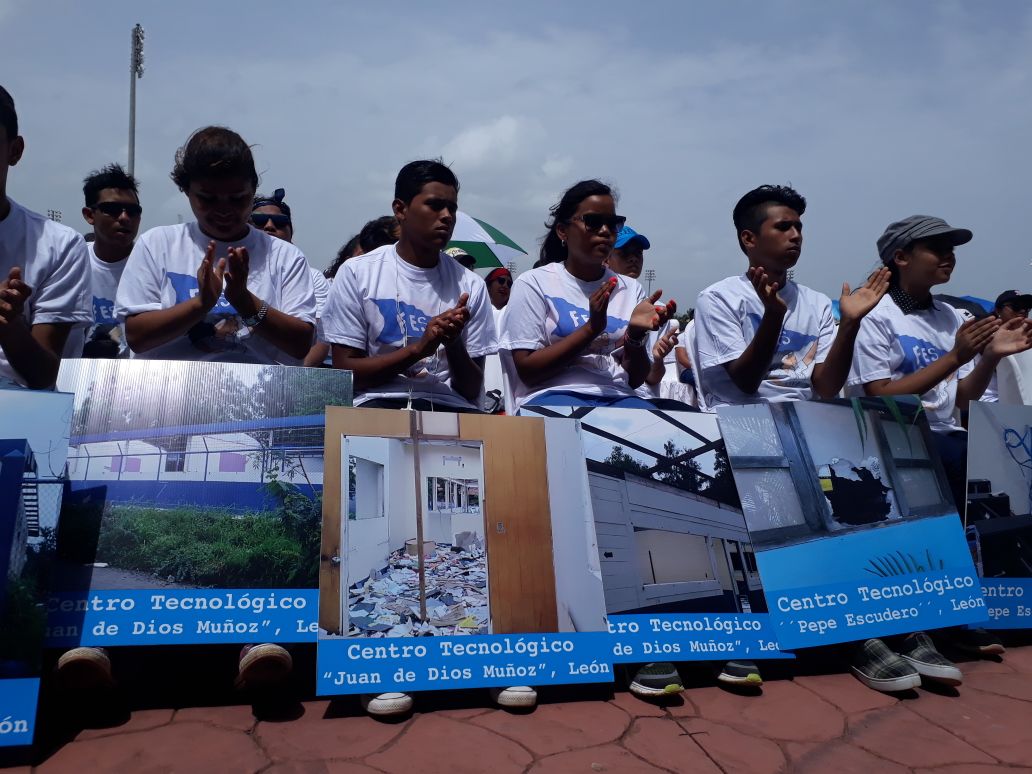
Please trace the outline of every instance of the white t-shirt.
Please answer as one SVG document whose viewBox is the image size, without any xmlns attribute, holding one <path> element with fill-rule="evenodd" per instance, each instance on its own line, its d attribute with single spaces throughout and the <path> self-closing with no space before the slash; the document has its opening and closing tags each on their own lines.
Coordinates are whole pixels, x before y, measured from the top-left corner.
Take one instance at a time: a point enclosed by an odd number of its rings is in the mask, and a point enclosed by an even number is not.
<svg viewBox="0 0 1032 774">
<path fill-rule="evenodd" d="M 119 321 L 115 313 L 115 301 L 118 285 L 129 257 L 113 262 L 102 261 L 96 254 L 95 243 L 87 243 L 89 258 L 93 319 L 90 324 L 77 326 L 69 335 L 63 355 L 67 358 L 82 358 L 85 344 L 91 340 L 110 339 L 118 344 L 118 357 L 129 357 L 129 350 L 124 334 L 124 327 Z"/>
<path fill-rule="evenodd" d="M 505 387 L 499 353 L 486 355 L 484 366 L 484 379 L 482 407 L 486 410 L 495 406 L 495 399 L 486 395 L 496 391 L 504 397 Z M 492 318 L 497 332 L 501 330 L 501 320 L 504 309 L 498 309 L 491 305 Z"/>
<path fill-rule="evenodd" d="M 76 232 L 27 209 L 8 199 L 12 208 L 7 217 L 0 221 L 0 281 L 6 281 L 11 267 L 21 267 L 23 281 L 33 289 L 24 306 L 24 314 L 29 325 L 60 323 L 89 323 L 91 319 L 89 259 L 84 239 Z M 4 352 L 0 347 L 0 386 L 25 386 L 25 379 L 11 367 Z"/>
<path fill-rule="evenodd" d="M 929 365 L 953 349 L 957 330 L 965 319 L 961 313 L 946 303 L 934 302 L 932 308 L 905 314 L 887 293 L 875 308 L 863 318 L 857 337 L 852 367 L 847 383 L 847 396 L 864 395 L 863 384 L 886 379 L 897 380 Z M 969 362 L 920 397 L 922 401 L 931 429 L 938 432 L 947 432 L 962 429 L 955 415 L 957 383 L 973 371 L 974 363 Z"/>
<path fill-rule="evenodd" d="M 996 372 L 994 371 L 993 375 L 980 400 L 987 403 L 999 403 L 999 395 L 998 380 Z"/>
<path fill-rule="evenodd" d="M 321 318 L 329 293 L 329 283 L 321 271 L 309 265 L 308 269 L 312 280 L 315 298 L 316 308 L 316 318 Z"/>
<path fill-rule="evenodd" d="M 767 372 L 755 394 L 746 394 L 735 385 L 724 366 L 744 353 L 759 328 L 764 312 L 763 304 L 750 280 L 744 274 L 727 278 L 708 287 L 698 297 L 695 312 L 695 333 L 701 383 L 708 407 L 794 400 L 808 400 L 813 397 L 812 376 L 814 366 L 825 361 L 836 332 L 830 298 L 816 291 L 791 281 L 778 293 L 788 306 L 778 344 Z"/>
<path fill-rule="evenodd" d="M 515 411 L 528 400 L 548 391 L 561 391 L 603 397 L 633 396 L 637 393 L 629 386 L 627 373 L 613 354 L 620 348 L 634 307 L 647 296 L 637 280 L 616 274 L 607 268 L 600 279 L 588 283 L 574 277 L 561 262 L 548 264 L 520 275 L 515 282 L 501 322 L 500 344 Z M 609 298 L 607 329 L 593 340 L 590 346 L 560 372 L 532 386 L 524 384 L 515 372 L 510 353 L 515 350 L 539 350 L 560 341 L 589 321 L 589 298 L 602 284 L 614 277 L 619 281 Z"/>
<path fill-rule="evenodd" d="M 197 295 L 198 285 L 196 276 L 210 238 L 202 233 L 196 222 L 153 228 L 138 239 L 128 260 L 117 292 L 116 313 L 120 321 L 133 314 L 170 308 Z M 244 239 L 233 242 L 216 241 L 216 260 L 227 257 L 229 247 L 245 247 L 249 255 L 248 290 L 272 308 L 310 324 L 315 322 L 316 302 L 307 260 L 296 246 L 250 227 Z M 247 329 L 238 313 L 222 295 L 203 321 L 179 338 L 144 353 L 132 353 L 137 358 L 295 365 L 301 362 Z"/>
<path fill-rule="evenodd" d="M 469 293 L 467 305 L 471 315 L 461 334 L 470 358 L 478 358 L 497 352 L 497 344 L 491 306 L 483 279 L 441 252 L 437 266 L 427 269 L 417 267 L 402 259 L 393 245 L 387 245 L 347 261 L 341 267 L 333 284 L 322 319 L 324 337 L 327 342 L 364 350 L 370 357 L 389 353 L 420 340 L 430 319 L 455 306 L 461 294 Z M 428 399 L 445 405 L 469 408 L 476 407 L 451 388 L 448 358 L 442 344 L 436 352 L 382 385 L 355 394 L 354 404 L 359 405 L 372 399 Z"/>
</svg>

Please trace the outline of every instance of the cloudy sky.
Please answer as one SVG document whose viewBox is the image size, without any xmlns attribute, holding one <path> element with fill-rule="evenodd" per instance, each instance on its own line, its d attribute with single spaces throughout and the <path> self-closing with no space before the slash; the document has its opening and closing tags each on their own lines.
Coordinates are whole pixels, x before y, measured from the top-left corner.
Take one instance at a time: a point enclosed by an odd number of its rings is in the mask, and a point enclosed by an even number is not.
<svg viewBox="0 0 1032 774">
<path fill-rule="evenodd" d="M 962 249 L 949 292 L 993 297 L 1007 287 L 1032 288 L 1032 248 L 1026 239 L 1032 171 L 1032 4 L 1005 0 L 986 3 L 790 0 L 776 2 L 508 3 L 217 3 L 183 0 L 173 3 L 0 0 L 0 81 L 15 95 L 28 148 L 8 182 L 11 197 L 37 210 L 60 209 L 65 222 L 82 230 L 80 180 L 89 170 L 127 156 L 129 34 L 136 21 L 146 28 L 146 73 L 138 86 L 137 174 L 141 181 L 145 228 L 190 218 L 188 203 L 168 179 L 175 150 L 197 126 L 227 124 L 254 144 L 264 191 L 284 186 L 296 216 L 296 242 L 320 268 L 366 219 L 388 212 L 396 170 L 410 159 L 441 155 L 461 180 L 460 208 L 497 226 L 534 254 L 548 209 L 569 184 L 597 176 L 618 186 L 621 212 L 654 243 L 646 258 L 662 288 L 688 307 L 701 288 L 744 267 L 729 216 L 739 195 L 761 183 L 790 183 L 807 197 L 806 240 L 797 279 L 837 298 L 842 281 L 860 281 L 876 261 L 874 242 L 888 222 L 915 213 L 935 214 L 974 231 L 976 240 Z"/>
</svg>

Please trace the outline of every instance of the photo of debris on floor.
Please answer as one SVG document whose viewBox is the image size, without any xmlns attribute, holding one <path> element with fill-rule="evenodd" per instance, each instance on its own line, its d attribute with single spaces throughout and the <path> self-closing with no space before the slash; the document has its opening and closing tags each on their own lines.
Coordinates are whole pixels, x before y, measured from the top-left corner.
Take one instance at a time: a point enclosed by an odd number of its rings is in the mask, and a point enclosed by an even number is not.
<svg viewBox="0 0 1032 774">
<path fill-rule="evenodd" d="M 483 482 L 482 443 L 420 440 L 418 461 L 412 440 L 348 436 L 344 441 L 347 472 L 347 501 L 343 530 L 347 554 L 341 598 L 344 636 L 369 638 L 487 634 L 491 632 L 488 585 L 488 567 L 481 502 Z"/>
<path fill-rule="evenodd" d="M 426 616 L 421 612 L 418 565 L 418 559 L 402 549 L 391 553 L 385 571 L 375 570 L 366 578 L 348 589 L 349 636 L 389 637 L 406 636 L 472 634 L 489 634 L 486 553 L 481 539 L 477 538 L 466 542 L 465 546 L 435 545 L 427 548 L 425 555 L 426 577 Z"/>
</svg>

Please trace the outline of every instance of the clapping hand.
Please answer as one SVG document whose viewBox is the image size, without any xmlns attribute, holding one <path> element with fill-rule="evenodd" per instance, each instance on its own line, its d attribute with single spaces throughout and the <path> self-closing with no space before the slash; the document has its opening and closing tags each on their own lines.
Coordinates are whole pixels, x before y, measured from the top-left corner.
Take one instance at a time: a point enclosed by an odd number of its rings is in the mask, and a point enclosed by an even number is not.
<svg viewBox="0 0 1032 774">
<path fill-rule="evenodd" d="M 677 346 L 679 335 L 679 331 L 677 327 L 673 327 L 663 335 L 658 337 L 656 342 L 652 350 L 653 359 L 657 362 L 661 361 Z"/>
<path fill-rule="evenodd" d="M 889 288 L 891 273 L 888 268 L 884 267 L 877 270 L 870 275 L 865 283 L 854 291 L 850 290 L 848 283 L 843 283 L 840 303 L 841 323 L 853 323 L 858 322 L 878 304 Z"/>
<path fill-rule="evenodd" d="M 772 281 L 763 269 L 759 267 L 750 267 L 745 274 L 752 284 L 764 307 L 765 314 L 769 313 L 778 315 L 782 317 L 787 313 L 788 308 L 786 303 L 778 293 L 780 286 L 776 281 Z"/>
<path fill-rule="evenodd" d="M 589 298 L 589 326 L 593 335 L 598 336 L 606 330 L 608 325 L 608 305 L 612 294 L 616 288 L 618 281 L 616 277 L 610 277 L 607 281 L 602 283 Z"/>
<path fill-rule="evenodd" d="M 461 294 L 455 307 L 447 310 L 429 320 L 419 343 L 419 350 L 422 356 L 426 357 L 435 352 L 442 342 L 446 345 L 459 339 L 464 326 L 469 320 L 471 315 L 467 305 L 469 297 L 468 293 Z"/>
<path fill-rule="evenodd" d="M 633 310 L 628 325 L 628 335 L 632 338 L 639 339 L 648 332 L 656 330 L 676 313 L 676 302 L 672 299 L 665 305 L 655 305 L 662 295 L 661 288 L 647 298 L 638 303 Z"/>
<path fill-rule="evenodd" d="M 969 362 L 977 355 L 982 353 L 1000 327 L 1001 323 L 999 319 L 991 316 L 980 319 L 972 319 L 965 322 L 959 327 L 955 339 L 954 350 L 960 363 L 963 364 Z"/>
<path fill-rule="evenodd" d="M 214 241 L 209 241 L 205 254 L 197 273 L 198 289 L 198 298 L 205 312 L 213 308 L 222 294 L 224 277 L 226 270 L 226 258 L 215 260 L 215 249 L 216 245 Z"/>
<path fill-rule="evenodd" d="M 985 347 L 984 354 L 988 357 L 998 359 L 1032 349 L 1032 321 L 1024 318 L 1015 318 L 1000 326 Z"/>
<path fill-rule="evenodd" d="M 227 301 L 235 307 L 247 306 L 244 300 L 249 293 L 247 286 L 247 282 L 249 274 L 249 253 L 245 247 L 231 247 L 228 251 L 228 257 L 223 261 L 224 268 L 225 290 Z"/>
<path fill-rule="evenodd" d="M 33 292 L 32 288 L 22 280 L 22 268 L 12 266 L 6 279 L 0 283 L 0 326 L 8 325 L 23 315 L 24 305 Z"/>
</svg>

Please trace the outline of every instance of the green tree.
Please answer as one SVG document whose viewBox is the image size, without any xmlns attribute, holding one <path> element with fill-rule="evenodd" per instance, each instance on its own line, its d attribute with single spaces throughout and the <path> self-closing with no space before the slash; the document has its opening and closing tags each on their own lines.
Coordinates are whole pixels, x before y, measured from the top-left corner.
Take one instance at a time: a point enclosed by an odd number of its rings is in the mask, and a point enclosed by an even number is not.
<svg viewBox="0 0 1032 774">
<path fill-rule="evenodd" d="M 714 473 L 706 488 L 702 493 L 708 497 L 740 509 L 741 504 L 730 463 L 723 443 L 721 443 L 715 451 Z"/>
<path fill-rule="evenodd" d="M 618 445 L 614 445 L 608 457 L 603 460 L 604 463 L 638 475 L 644 477 L 648 477 L 648 471 L 649 467 L 639 462 L 624 451 L 622 447 Z"/>
<path fill-rule="evenodd" d="M 672 439 L 664 443 L 664 460 L 660 461 L 661 468 L 656 475 L 657 479 L 667 484 L 683 490 L 698 493 L 704 481 L 700 467 L 696 460 L 690 458 L 678 459 L 681 455 L 685 454 L 690 450 L 677 448 Z M 664 461 L 668 461 L 670 465 L 663 465 Z"/>
</svg>

